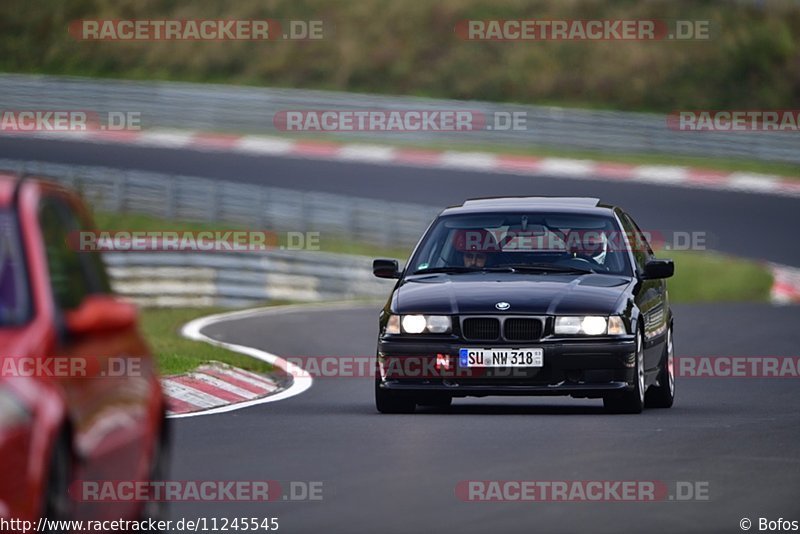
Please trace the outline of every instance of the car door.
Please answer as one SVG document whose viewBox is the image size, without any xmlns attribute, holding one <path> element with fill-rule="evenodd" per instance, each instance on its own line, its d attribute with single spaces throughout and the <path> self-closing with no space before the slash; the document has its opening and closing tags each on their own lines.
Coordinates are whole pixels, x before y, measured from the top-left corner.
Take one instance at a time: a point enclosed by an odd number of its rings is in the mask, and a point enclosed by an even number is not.
<svg viewBox="0 0 800 534">
<path fill-rule="evenodd" d="M 147 350 L 135 327 L 82 332 L 78 334 L 67 331 L 65 317 L 82 306 L 90 296 L 110 293 L 109 283 L 97 253 L 78 252 L 71 244 L 70 232 L 80 231 L 82 226 L 78 214 L 67 197 L 55 193 L 42 196 L 38 212 L 40 226 L 60 337 L 56 353 L 59 360 L 75 362 L 66 375 L 57 377 L 64 393 L 73 429 L 73 446 L 78 462 L 76 476 L 82 480 L 136 480 L 148 455 L 148 411 L 150 392 L 150 381 L 140 363 Z M 104 503 L 100 506 L 85 505 L 78 508 L 78 518 L 127 517 L 135 505 L 131 503 Z"/>
<path fill-rule="evenodd" d="M 638 290 L 635 296 L 635 301 L 642 314 L 642 323 L 644 335 L 645 368 L 649 370 L 657 369 L 663 352 L 667 324 L 666 283 L 665 279 L 647 280 L 642 280 L 641 276 L 648 261 L 655 258 L 646 236 L 632 218 L 626 213 L 621 211 L 619 215 L 631 246 L 637 275 L 640 279 Z"/>
</svg>

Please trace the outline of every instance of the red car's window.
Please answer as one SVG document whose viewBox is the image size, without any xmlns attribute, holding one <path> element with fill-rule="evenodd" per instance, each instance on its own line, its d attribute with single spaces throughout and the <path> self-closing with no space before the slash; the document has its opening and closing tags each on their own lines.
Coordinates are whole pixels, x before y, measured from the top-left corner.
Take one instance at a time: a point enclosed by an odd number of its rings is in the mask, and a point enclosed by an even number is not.
<svg viewBox="0 0 800 534">
<path fill-rule="evenodd" d="M 0 213 L 0 326 L 12 326 L 24 322 L 29 316 L 29 304 L 27 278 L 23 256 L 20 245 L 18 228 L 15 220 L 11 213 Z"/>
</svg>

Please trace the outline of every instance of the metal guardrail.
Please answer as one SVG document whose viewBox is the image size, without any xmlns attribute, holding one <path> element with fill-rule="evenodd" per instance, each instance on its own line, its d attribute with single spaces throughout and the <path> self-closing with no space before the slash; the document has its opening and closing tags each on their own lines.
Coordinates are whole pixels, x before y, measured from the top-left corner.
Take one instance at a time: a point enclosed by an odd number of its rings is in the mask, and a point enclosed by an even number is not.
<svg viewBox="0 0 800 534">
<path fill-rule="evenodd" d="M 253 229 L 276 231 L 320 231 L 320 241 L 330 236 L 388 246 L 412 246 L 439 210 L 429 207 L 336 195 L 216 181 L 203 178 L 35 162 L 0 159 L 0 169 L 44 175 L 78 189 L 93 208 L 104 211 L 142 213 L 174 220 L 191 220 L 241 225 Z M 255 252 L 103 252 L 115 290 L 143 305 L 163 307 L 240 307 L 278 300 L 306 302 L 363 298 L 382 298 L 388 295 L 392 282 L 374 278 L 369 257 L 304 250 L 272 250 Z"/>
<path fill-rule="evenodd" d="M 139 82 L 6 74 L 0 76 L 0 109 L 81 109 L 103 113 L 111 111 L 133 111 L 141 113 L 143 127 L 178 128 L 280 135 L 273 124 L 273 118 L 278 111 L 303 109 L 372 110 L 468 110 L 481 112 L 489 116 L 497 112 L 524 111 L 527 118 L 525 131 L 485 130 L 464 133 L 423 131 L 382 133 L 388 142 L 393 139 L 419 142 L 456 141 L 464 145 L 485 145 L 489 144 L 586 149 L 628 153 L 653 153 L 724 157 L 746 157 L 754 159 L 800 163 L 800 136 L 777 132 L 685 132 L 669 130 L 664 115 L 502 104 L 474 101 L 459 101 L 284 89 L 275 89 L 167 82 Z M 375 139 L 376 132 L 336 133 L 358 139 Z"/>
<path fill-rule="evenodd" d="M 103 254 L 115 291 L 145 306 L 166 307 L 244 307 L 272 301 L 286 301 L 309 302 L 365 298 L 387 298 L 392 282 L 374 278 L 371 269 L 371 258 L 309 251 L 286 251 L 272 250 L 263 252 L 202 253 L 198 252 L 107 252 Z"/>
<path fill-rule="evenodd" d="M 241 184 L 198 177 L 182 176 L 99 167 L 88 167 L 51 163 L 0 159 L 0 169 L 49 176 L 79 190 L 94 209 L 109 212 L 131 212 L 151 215 L 166 219 L 211 222 L 244 226 L 250 229 L 274 231 L 320 232 L 320 240 L 339 238 L 389 247 L 412 247 L 439 210 L 433 207 L 317 192 L 308 192 L 251 184 Z"/>
</svg>

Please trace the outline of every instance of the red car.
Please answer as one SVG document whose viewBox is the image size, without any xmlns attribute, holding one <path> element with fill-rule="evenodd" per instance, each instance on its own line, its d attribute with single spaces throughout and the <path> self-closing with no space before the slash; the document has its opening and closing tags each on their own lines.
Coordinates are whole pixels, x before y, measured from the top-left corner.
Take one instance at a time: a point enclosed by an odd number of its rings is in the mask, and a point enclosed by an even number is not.
<svg viewBox="0 0 800 534">
<path fill-rule="evenodd" d="M 104 265 L 96 253 L 77 252 L 69 236 L 92 227 L 88 211 L 74 192 L 50 182 L 0 174 L 0 383 L 0 518 L 35 521 L 42 516 L 51 519 L 109 519 L 149 517 L 155 510 L 139 502 L 91 502 L 75 492 L 76 481 L 143 481 L 163 478 L 168 454 L 164 398 L 152 355 L 139 331 L 136 307 L 112 295 Z"/>
</svg>

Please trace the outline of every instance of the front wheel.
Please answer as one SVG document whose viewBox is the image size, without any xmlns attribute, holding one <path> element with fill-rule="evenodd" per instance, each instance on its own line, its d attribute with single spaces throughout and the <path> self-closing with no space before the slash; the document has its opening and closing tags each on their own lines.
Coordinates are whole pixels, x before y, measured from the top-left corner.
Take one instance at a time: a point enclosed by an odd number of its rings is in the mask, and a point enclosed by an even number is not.
<svg viewBox="0 0 800 534">
<path fill-rule="evenodd" d="M 645 400 L 647 408 L 670 408 L 674 402 L 675 383 L 674 372 L 674 348 L 673 343 L 672 326 L 667 330 L 667 336 L 664 354 L 661 362 L 658 379 L 658 385 L 651 386 L 647 391 Z"/>
<path fill-rule="evenodd" d="M 640 332 L 636 338 L 636 349 L 635 364 L 636 374 L 633 388 L 618 395 L 610 395 L 603 398 L 605 409 L 612 413 L 637 414 L 642 412 L 645 400 L 645 381 L 643 340 Z"/>
<path fill-rule="evenodd" d="M 73 465 L 71 450 L 71 443 L 68 432 L 61 432 L 54 445 L 48 468 L 48 476 L 44 494 L 43 516 L 51 521 L 46 522 L 44 533 L 49 534 L 66 534 L 70 532 L 65 528 L 64 523 L 72 518 L 72 502 L 69 493 L 69 487 L 71 482 Z"/>
</svg>

